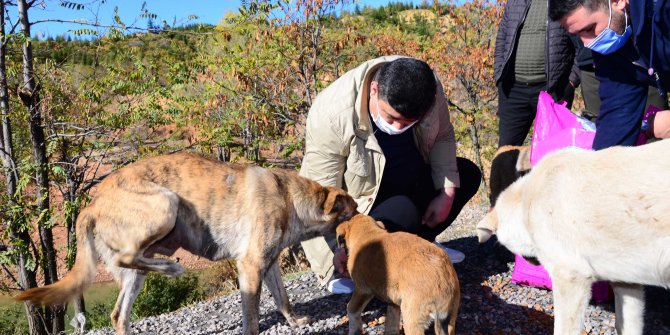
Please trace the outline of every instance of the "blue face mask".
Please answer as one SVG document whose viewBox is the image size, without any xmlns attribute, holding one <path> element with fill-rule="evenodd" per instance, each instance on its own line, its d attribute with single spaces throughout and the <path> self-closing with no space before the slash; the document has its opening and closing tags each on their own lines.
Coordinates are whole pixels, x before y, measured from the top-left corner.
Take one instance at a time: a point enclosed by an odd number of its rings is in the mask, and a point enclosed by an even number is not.
<svg viewBox="0 0 670 335">
<path fill-rule="evenodd" d="M 608 27 L 605 29 L 594 39 L 587 45 L 585 47 L 601 54 L 607 55 L 617 51 L 626 44 L 632 33 L 632 30 L 627 21 L 627 15 L 624 11 L 626 27 L 623 34 L 620 35 L 610 28 L 612 16 L 611 2 L 609 0 L 609 16 Z"/>
</svg>

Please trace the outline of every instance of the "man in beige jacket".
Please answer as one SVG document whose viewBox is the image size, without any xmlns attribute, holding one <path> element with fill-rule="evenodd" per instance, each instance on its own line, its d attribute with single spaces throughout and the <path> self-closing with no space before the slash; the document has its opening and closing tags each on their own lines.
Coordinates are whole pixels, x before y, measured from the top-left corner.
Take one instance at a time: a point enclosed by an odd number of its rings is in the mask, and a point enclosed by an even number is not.
<svg viewBox="0 0 670 335">
<path fill-rule="evenodd" d="M 477 191 L 481 180 L 481 173 L 475 164 L 465 159 L 456 157 L 455 138 L 443 89 L 436 75 L 425 62 L 412 58 L 396 56 L 387 56 L 368 61 L 340 77 L 317 96 L 307 118 L 306 133 L 306 148 L 300 174 L 325 185 L 342 187 L 357 201 L 359 211 L 383 222 L 389 231 L 407 231 L 432 241 L 454 220 L 462 208 Z M 332 235 L 303 242 L 303 248 L 314 272 L 332 293 L 349 293 L 354 286 L 344 273 L 334 274 L 336 266 L 341 273 L 345 255 L 335 257 L 336 243 Z M 449 254 L 453 262 L 463 261 L 463 253 L 443 247 Z"/>
</svg>

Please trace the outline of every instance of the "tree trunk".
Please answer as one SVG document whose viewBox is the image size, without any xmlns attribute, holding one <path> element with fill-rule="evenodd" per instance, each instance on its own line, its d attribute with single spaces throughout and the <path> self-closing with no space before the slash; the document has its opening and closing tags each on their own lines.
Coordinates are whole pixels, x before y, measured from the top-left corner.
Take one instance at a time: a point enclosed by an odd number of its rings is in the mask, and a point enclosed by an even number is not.
<svg viewBox="0 0 670 335">
<path fill-rule="evenodd" d="M 68 213 L 66 220 L 67 238 L 67 254 L 66 261 L 68 272 L 72 269 L 76 256 L 77 247 L 76 222 L 78 216 L 80 212 L 79 205 L 77 202 L 77 191 L 82 182 L 77 175 L 77 167 L 74 159 L 71 160 L 68 155 L 68 144 L 66 140 L 62 145 L 62 159 L 66 162 L 72 162 L 74 166 L 67 171 L 67 180 L 68 190 L 65 196 L 65 200 L 73 203 L 77 203 L 76 208 L 72 212 Z M 85 330 L 86 323 L 85 322 L 86 313 L 85 308 L 85 301 L 82 293 L 73 300 L 74 316 L 74 322 L 72 325 L 75 329 L 75 333 L 78 334 Z M 79 316 L 83 316 L 83 321 Z"/>
<path fill-rule="evenodd" d="M 45 225 L 49 220 L 49 197 L 48 162 L 46 154 L 46 141 L 41 119 L 39 89 L 34 78 L 32 49 L 30 37 L 31 24 L 28 18 L 28 11 L 30 7 L 25 0 L 18 0 L 18 11 L 23 33 L 28 39 L 22 45 L 23 67 L 23 85 L 19 90 L 19 95 L 28 112 L 30 136 L 32 144 L 33 158 L 37 167 L 36 176 L 36 183 L 37 209 L 39 213 L 39 219 L 37 223 L 40 239 L 40 250 L 43 260 L 37 263 L 43 268 L 45 285 L 51 284 L 58 280 L 57 270 L 56 253 L 54 249 L 52 230 Z M 53 335 L 64 331 L 64 309 L 60 307 L 46 308 L 45 323 Z"/>
<path fill-rule="evenodd" d="M 231 159 L 231 152 L 230 147 L 226 146 L 227 147 L 222 147 L 221 145 L 217 145 L 217 159 L 220 161 L 225 162 L 229 162 Z"/>
<path fill-rule="evenodd" d="M 18 178 L 13 153 L 12 132 L 11 121 L 9 117 L 9 99 L 7 82 L 6 63 L 6 40 L 4 39 L 5 33 L 5 5 L 4 1 L 0 1 L 0 35 L 2 38 L 0 41 L 0 108 L 2 127 L 0 131 L 1 138 L 0 149 L 0 155 L 2 162 L 6 179 L 6 190 L 8 197 L 10 206 L 16 205 L 15 196 L 17 189 L 17 184 Z M 16 259 L 18 279 L 18 283 L 22 289 L 28 288 L 37 286 L 35 271 L 28 270 L 27 265 L 27 248 L 23 252 L 19 252 Z M 31 335 L 39 335 L 46 334 L 46 330 L 42 322 L 43 318 L 43 314 L 41 309 L 29 303 L 24 303 L 25 309 Z M 16 231 L 10 228 L 10 237 L 11 241 L 20 240 L 23 245 L 27 246 L 31 244 L 30 236 L 23 230 Z M 6 227 L 9 226 L 9 222 L 2 222 Z M 8 249 L 12 247 L 10 242 Z"/>
</svg>

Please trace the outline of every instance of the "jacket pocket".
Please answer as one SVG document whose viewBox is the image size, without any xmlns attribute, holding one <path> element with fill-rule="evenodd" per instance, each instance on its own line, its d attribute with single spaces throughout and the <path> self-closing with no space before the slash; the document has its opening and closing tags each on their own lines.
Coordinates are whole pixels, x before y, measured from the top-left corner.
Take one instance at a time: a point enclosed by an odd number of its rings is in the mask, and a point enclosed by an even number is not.
<svg viewBox="0 0 670 335">
<path fill-rule="evenodd" d="M 350 154 L 347 158 L 346 167 L 344 174 L 345 189 L 352 197 L 357 198 L 359 197 L 365 188 L 366 184 L 371 182 L 369 179 L 371 174 L 370 171 L 371 167 L 369 154 L 361 144 L 361 146 L 353 145 Z"/>
</svg>

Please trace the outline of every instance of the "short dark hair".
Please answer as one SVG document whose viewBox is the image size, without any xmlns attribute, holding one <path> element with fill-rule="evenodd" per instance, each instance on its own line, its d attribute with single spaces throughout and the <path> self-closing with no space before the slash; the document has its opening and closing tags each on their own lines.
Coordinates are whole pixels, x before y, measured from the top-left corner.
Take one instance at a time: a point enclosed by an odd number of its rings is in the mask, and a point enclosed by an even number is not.
<svg viewBox="0 0 670 335">
<path fill-rule="evenodd" d="M 591 11 L 594 11 L 598 9 L 603 7 L 607 7 L 610 0 L 549 0 L 549 17 L 552 21 L 556 21 L 560 20 L 564 17 L 569 14 L 573 11 L 582 6 Z"/>
<path fill-rule="evenodd" d="M 378 83 L 378 97 L 389 104 L 392 108 L 406 118 L 411 119 L 418 119 L 424 115 L 434 103 L 437 83 L 434 73 L 428 64 L 420 60 L 412 58 L 400 58 L 385 64 L 378 70 L 373 79 Z"/>
</svg>

